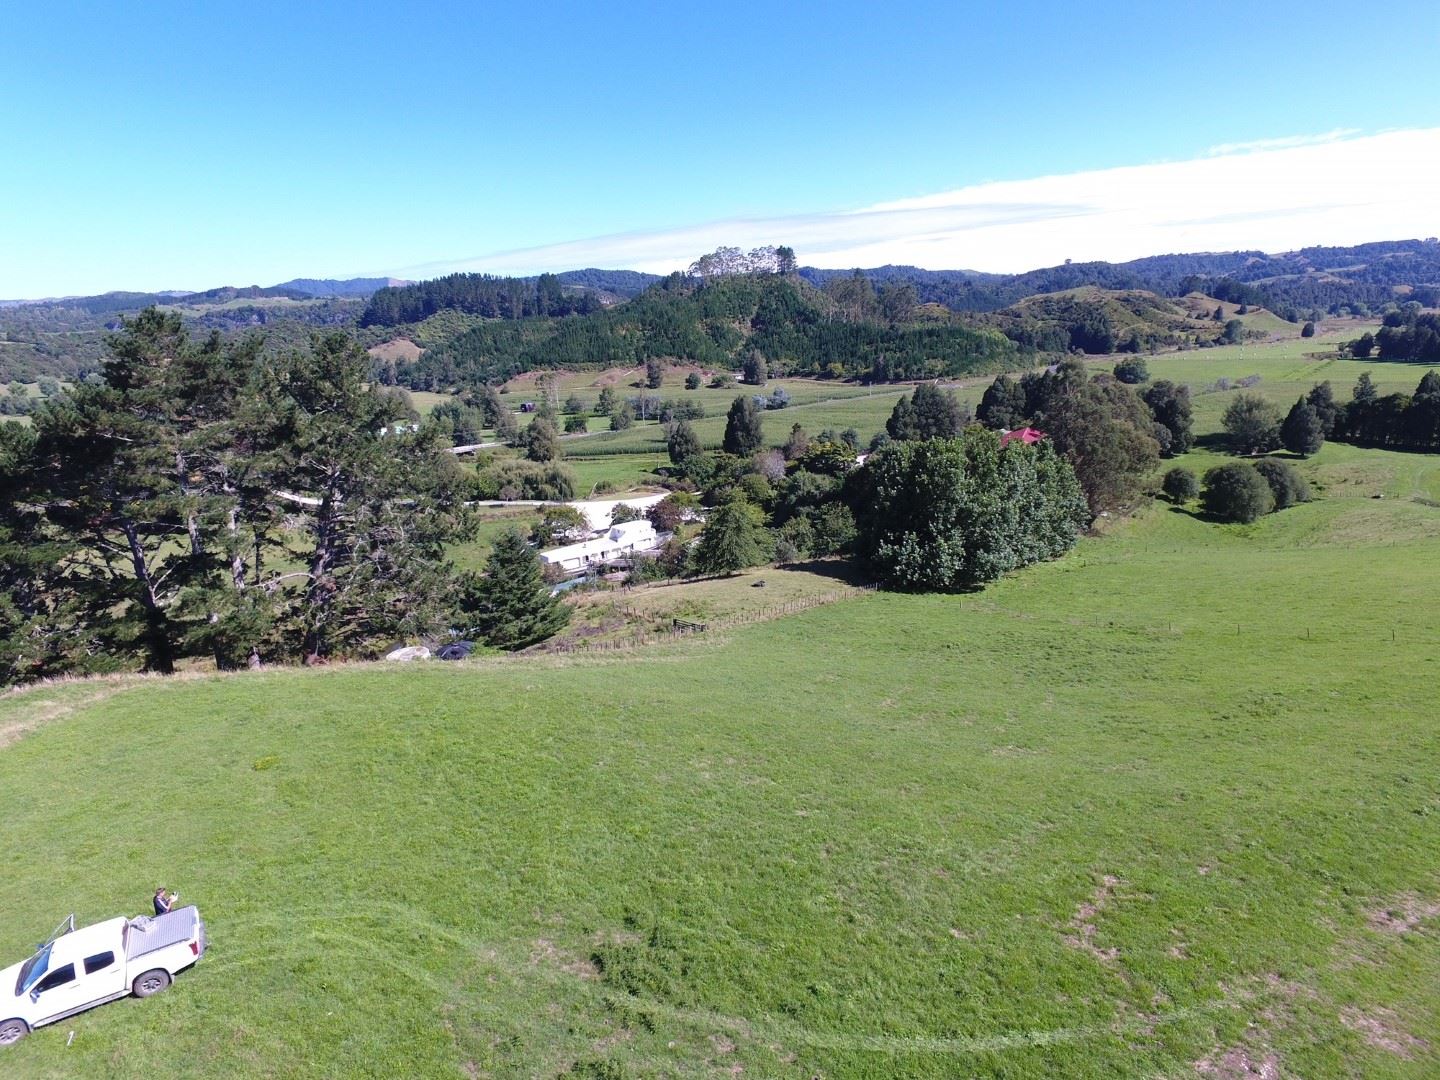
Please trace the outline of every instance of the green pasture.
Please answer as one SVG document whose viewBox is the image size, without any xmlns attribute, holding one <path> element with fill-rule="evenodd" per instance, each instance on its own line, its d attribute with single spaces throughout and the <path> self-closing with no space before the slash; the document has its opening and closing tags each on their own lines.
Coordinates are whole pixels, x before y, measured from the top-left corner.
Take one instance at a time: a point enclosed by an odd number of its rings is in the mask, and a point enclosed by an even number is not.
<svg viewBox="0 0 1440 1080">
<path fill-rule="evenodd" d="M 961 596 L 866 594 L 769 621 L 600 656 L 488 656 L 461 664 L 371 665 L 55 684 L 0 696 L 1 963 L 16 962 L 70 910 L 82 921 L 141 911 L 162 882 L 199 905 L 210 929 L 210 953 L 160 998 L 117 1002 L 43 1030 L 0 1054 L 5 1077 L 1037 1077 L 1432 1077 L 1440 1073 L 1440 734 L 1434 701 L 1440 640 L 1440 508 L 1440 459 L 1330 445 L 1300 465 L 1322 497 L 1246 526 L 1217 525 L 1159 502 L 1103 527 L 1068 556 Z M 792 580 L 772 569 L 740 579 L 636 591 L 615 601 L 657 614 L 738 612 L 831 588 L 819 566 Z M 1307 360 L 1245 351 L 1152 358 L 1151 374 L 1191 382 L 1258 372 L 1278 401 L 1311 382 Z M 1361 365 L 1381 383 L 1418 381 L 1420 368 Z M 1220 456 L 1210 449 L 1180 460 L 1196 469 Z"/>
</svg>

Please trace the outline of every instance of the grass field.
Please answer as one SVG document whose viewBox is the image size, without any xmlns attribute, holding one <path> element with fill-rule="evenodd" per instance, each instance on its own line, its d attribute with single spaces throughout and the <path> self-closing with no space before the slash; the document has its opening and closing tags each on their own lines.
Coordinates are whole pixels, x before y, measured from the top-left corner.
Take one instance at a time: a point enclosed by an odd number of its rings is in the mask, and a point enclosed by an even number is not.
<svg viewBox="0 0 1440 1080">
<path fill-rule="evenodd" d="M 602 657 L 489 657 L 465 663 L 61 684 L 0 697 L 2 963 L 13 962 L 70 909 L 82 920 L 141 910 L 162 881 L 202 907 L 212 951 L 161 998 L 116 1003 L 41 1031 L 2 1054 L 5 1076 L 986 1077 L 1432 1077 L 1440 1070 L 1440 766 L 1434 692 L 1440 643 L 1440 526 L 1435 459 L 1330 445 L 1302 466 L 1325 497 L 1245 526 L 1217 526 L 1159 503 L 1083 542 L 1073 554 L 965 596 L 865 595 L 773 621 Z M 1309 378 L 1299 359 L 1208 352 L 1151 360 L 1156 377 L 1263 374 L 1262 391 L 1285 395 Z M 689 610 L 720 614 L 792 584 L 770 570 L 765 591 L 738 580 L 696 587 Z M 663 616 L 684 590 L 630 593 Z"/>
</svg>

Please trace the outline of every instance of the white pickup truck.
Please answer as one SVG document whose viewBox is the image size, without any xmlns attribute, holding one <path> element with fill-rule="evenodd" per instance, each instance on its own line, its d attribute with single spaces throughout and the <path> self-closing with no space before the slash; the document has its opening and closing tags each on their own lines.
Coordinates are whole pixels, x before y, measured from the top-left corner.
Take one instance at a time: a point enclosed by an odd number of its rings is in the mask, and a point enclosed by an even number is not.
<svg viewBox="0 0 1440 1080">
<path fill-rule="evenodd" d="M 115 918 L 76 930 L 73 914 L 30 959 L 0 971 L 0 1046 L 12 1044 L 37 1027 L 57 1021 L 100 1004 L 131 994 L 143 998 L 167 989 L 176 973 L 195 964 L 206 948 L 205 926 L 193 904 L 157 917 Z"/>
</svg>

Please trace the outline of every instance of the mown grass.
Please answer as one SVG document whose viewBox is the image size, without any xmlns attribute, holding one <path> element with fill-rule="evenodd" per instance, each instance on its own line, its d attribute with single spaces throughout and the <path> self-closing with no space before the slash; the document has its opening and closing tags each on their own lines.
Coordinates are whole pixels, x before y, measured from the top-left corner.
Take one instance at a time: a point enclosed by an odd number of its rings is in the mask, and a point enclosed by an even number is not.
<svg viewBox="0 0 1440 1080">
<path fill-rule="evenodd" d="M 1159 503 L 1087 540 L 1071 555 L 965 596 L 867 595 L 767 623 L 601 658 L 489 657 L 466 663 L 63 684 L 0 697 L 0 903 L 0 961 L 11 962 L 72 908 L 83 921 L 141 909 L 161 881 L 198 903 L 211 929 L 212 952 L 160 999 L 117 1003 L 43 1031 L 3 1053 L 6 1076 L 457 1076 L 1070 1077 L 1240 1075 L 1243 1068 L 1310 1077 L 1430 1077 L 1440 1070 L 1440 746 L 1433 701 L 1440 640 L 1440 510 L 1412 499 L 1437 488 L 1436 459 L 1329 445 L 1302 466 L 1324 497 L 1246 526 L 1219 526 Z M 694 587 L 689 610 L 717 613 L 790 588 L 779 570 L 764 591 L 737 580 Z M 631 593 L 633 603 L 675 614 L 689 587 Z"/>
</svg>

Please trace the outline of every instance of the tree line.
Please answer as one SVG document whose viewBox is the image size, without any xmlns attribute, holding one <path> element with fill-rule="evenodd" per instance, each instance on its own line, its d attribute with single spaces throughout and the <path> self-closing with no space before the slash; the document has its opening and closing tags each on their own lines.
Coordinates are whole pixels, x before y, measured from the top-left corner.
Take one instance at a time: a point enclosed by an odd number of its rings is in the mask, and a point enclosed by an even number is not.
<svg viewBox="0 0 1440 1080">
<path fill-rule="evenodd" d="M 382 326 L 391 327 L 418 322 L 442 310 L 450 309 L 487 318 L 514 320 L 532 317 L 557 317 L 576 314 L 588 314 L 602 308 L 600 302 L 588 289 L 568 289 L 555 274 L 544 274 L 532 279 L 498 277 L 484 274 L 458 273 L 419 283 L 381 288 L 372 295 L 360 317 L 361 327 Z"/>
</svg>

